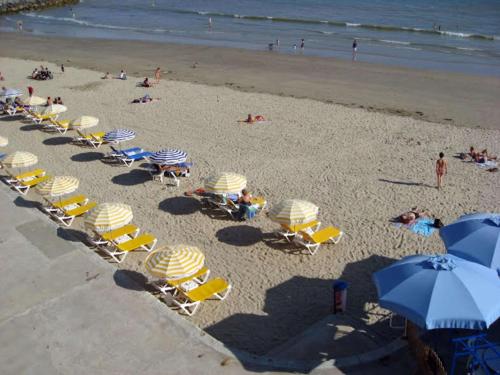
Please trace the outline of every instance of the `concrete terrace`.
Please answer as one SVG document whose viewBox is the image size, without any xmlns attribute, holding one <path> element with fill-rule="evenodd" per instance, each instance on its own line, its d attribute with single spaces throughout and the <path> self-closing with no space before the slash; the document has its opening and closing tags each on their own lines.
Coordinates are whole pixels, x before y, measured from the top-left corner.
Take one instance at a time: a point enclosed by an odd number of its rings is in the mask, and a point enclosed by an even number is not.
<svg viewBox="0 0 500 375">
<path fill-rule="evenodd" d="M 271 369 L 282 369 L 279 373 L 311 371 L 311 365 L 300 360 L 306 350 L 319 346 L 317 340 L 330 340 L 328 328 L 331 316 L 300 336 L 304 344 L 289 345 L 276 351 L 274 358 L 253 358 L 248 354 L 230 350 L 146 292 L 127 275 L 102 259 L 71 236 L 71 230 L 59 228 L 35 208 L 36 204 L 14 193 L 2 184 L 0 188 L 0 323 L 0 366 L 2 374 L 180 374 L 219 374 L 270 373 Z M 335 364 L 346 368 L 342 371 L 333 366 L 334 361 L 319 362 L 310 373 L 316 374 L 365 373 L 383 374 L 389 370 L 398 373 L 406 368 L 406 355 L 398 356 L 396 361 L 387 362 L 388 354 L 403 347 L 399 342 L 363 355 L 344 358 Z M 366 339 L 361 334 L 357 340 L 350 340 L 352 345 L 364 346 Z"/>
</svg>

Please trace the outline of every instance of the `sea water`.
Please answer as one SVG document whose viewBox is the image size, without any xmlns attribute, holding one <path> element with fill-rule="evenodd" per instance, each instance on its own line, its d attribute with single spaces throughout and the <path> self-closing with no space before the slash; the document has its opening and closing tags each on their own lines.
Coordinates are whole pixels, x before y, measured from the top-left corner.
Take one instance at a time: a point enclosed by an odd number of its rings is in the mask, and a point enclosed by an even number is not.
<svg viewBox="0 0 500 375">
<path fill-rule="evenodd" d="M 0 30 L 14 31 L 18 20 L 22 20 L 25 32 L 41 35 L 53 35 L 90 38 L 113 38 L 241 48 L 255 50 L 274 50 L 269 53 L 299 54 L 352 59 L 352 39 L 358 40 L 357 60 L 419 68 L 500 76 L 500 0 L 278 0 L 83 0 L 73 7 L 54 8 L 38 12 L 30 12 L 0 17 Z M 299 48 L 304 38 L 304 49 Z"/>
</svg>

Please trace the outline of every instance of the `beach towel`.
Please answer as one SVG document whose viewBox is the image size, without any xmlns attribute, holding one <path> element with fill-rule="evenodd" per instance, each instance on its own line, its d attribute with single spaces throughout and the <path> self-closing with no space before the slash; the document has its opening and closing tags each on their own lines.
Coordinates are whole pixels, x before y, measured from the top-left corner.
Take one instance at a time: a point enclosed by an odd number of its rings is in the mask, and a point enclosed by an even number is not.
<svg viewBox="0 0 500 375">
<path fill-rule="evenodd" d="M 489 160 L 484 163 L 475 163 L 478 167 L 483 168 L 493 168 L 497 166 L 497 162 L 494 160 Z"/>
<path fill-rule="evenodd" d="M 434 223 L 434 219 L 430 218 L 419 218 L 421 219 L 417 219 L 415 223 L 408 228 L 414 233 L 427 237 L 431 236 L 435 229 L 433 225 Z"/>
</svg>

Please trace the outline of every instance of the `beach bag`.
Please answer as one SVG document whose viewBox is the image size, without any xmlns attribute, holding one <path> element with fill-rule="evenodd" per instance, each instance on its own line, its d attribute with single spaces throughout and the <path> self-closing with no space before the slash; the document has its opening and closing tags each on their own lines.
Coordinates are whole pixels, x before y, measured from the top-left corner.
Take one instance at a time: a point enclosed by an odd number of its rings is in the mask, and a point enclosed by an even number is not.
<svg viewBox="0 0 500 375">
<path fill-rule="evenodd" d="M 442 228 L 444 225 L 440 219 L 435 219 L 433 225 L 436 228 Z"/>
</svg>

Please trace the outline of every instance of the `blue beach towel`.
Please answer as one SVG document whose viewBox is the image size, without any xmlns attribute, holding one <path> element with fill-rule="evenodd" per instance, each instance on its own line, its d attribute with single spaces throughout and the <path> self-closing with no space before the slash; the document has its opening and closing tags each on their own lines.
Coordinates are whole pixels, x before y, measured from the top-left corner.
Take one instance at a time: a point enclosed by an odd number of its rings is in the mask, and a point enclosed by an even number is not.
<svg viewBox="0 0 500 375">
<path fill-rule="evenodd" d="M 431 236 L 435 229 L 436 228 L 432 225 L 434 224 L 434 219 L 430 218 L 420 218 L 409 228 L 411 231 L 417 234 L 427 237 Z"/>
</svg>

